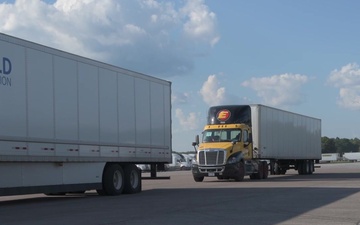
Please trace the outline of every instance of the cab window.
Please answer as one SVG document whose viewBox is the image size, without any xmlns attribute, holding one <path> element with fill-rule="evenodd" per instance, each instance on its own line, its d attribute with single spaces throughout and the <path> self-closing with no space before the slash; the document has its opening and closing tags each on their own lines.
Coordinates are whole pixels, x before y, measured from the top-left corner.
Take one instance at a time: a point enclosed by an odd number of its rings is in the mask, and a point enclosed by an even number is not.
<svg viewBox="0 0 360 225">
<path fill-rule="evenodd" d="M 244 130 L 243 133 L 243 140 L 244 144 L 245 142 L 249 142 L 249 135 L 247 130 Z"/>
</svg>

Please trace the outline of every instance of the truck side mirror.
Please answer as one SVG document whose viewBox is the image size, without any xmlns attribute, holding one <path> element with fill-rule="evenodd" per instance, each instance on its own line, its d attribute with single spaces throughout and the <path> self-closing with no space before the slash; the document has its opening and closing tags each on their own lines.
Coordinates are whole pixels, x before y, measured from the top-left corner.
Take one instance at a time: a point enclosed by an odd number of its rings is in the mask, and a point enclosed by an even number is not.
<svg viewBox="0 0 360 225">
<path fill-rule="evenodd" d="M 199 142 L 199 135 L 196 135 L 195 140 L 195 142 L 198 146 Z"/>
</svg>

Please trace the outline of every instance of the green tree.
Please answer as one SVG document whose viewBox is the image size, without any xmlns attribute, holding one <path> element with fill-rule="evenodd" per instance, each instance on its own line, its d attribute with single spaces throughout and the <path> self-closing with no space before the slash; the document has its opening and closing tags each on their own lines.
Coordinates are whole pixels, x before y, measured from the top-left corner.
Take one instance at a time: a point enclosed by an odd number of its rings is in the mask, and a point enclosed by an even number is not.
<svg viewBox="0 0 360 225">
<path fill-rule="evenodd" d="M 360 139 L 359 138 L 355 138 L 350 141 L 355 145 L 355 150 L 356 148 L 355 152 L 359 152 L 360 150 Z"/>
<path fill-rule="evenodd" d="M 350 141 L 350 139 L 344 138 L 341 139 L 337 137 L 335 140 L 336 152 L 341 154 L 339 155 L 341 155 L 345 152 L 353 152 L 357 151 L 357 146 Z"/>
<path fill-rule="evenodd" d="M 322 137 L 321 140 L 322 153 L 334 153 L 338 152 L 336 150 L 335 142 L 333 138 L 329 138 L 325 136 L 326 137 Z"/>
</svg>

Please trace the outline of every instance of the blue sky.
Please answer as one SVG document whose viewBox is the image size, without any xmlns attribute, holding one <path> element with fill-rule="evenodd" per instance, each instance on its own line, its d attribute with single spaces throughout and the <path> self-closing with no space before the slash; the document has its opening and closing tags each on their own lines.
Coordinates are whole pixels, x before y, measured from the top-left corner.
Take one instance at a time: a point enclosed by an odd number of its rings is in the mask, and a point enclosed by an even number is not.
<svg viewBox="0 0 360 225">
<path fill-rule="evenodd" d="M 208 106 L 220 104 L 240 104 L 259 103 L 315 117 L 322 119 L 322 136 L 346 138 L 360 137 L 360 30 L 358 26 L 360 19 L 360 2 L 355 0 L 336 1 L 320 0 L 289 1 L 281 0 L 277 1 L 199 0 L 167 1 L 145 0 L 62 0 L 52 1 L 26 0 L 10 1 L 0 1 L 0 32 L 18 37 L 140 72 L 172 81 L 172 105 L 173 151 L 186 151 L 193 150 L 191 144 L 196 134 L 200 134 L 205 123 Z"/>
</svg>

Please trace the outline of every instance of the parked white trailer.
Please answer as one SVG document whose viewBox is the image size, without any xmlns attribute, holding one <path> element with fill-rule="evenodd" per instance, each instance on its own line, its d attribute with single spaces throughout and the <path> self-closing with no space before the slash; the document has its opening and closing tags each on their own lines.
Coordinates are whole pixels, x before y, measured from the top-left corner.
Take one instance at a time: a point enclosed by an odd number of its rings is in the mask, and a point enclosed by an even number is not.
<svg viewBox="0 0 360 225">
<path fill-rule="evenodd" d="M 338 161 L 340 158 L 340 154 L 338 153 L 325 153 L 321 155 L 321 158 L 320 163 L 326 163 Z"/>
<path fill-rule="evenodd" d="M 360 161 L 360 152 L 347 152 L 343 154 L 343 159 L 346 160 L 354 162 L 359 161 Z"/>
<path fill-rule="evenodd" d="M 23 40 L 0 33 L 0 169 L 0 196 L 36 193 L 55 193 L 82 192 L 95 189 L 101 194 L 114 195 L 124 193 L 135 193 L 141 191 L 141 174 L 135 164 L 152 164 L 151 178 L 156 178 L 156 167 L 171 162 L 172 157 L 171 142 L 171 82 L 110 65 Z"/>
<path fill-rule="evenodd" d="M 242 180 L 245 175 L 250 175 L 250 179 L 262 179 L 267 178 L 269 170 L 271 174 L 285 174 L 288 169 L 297 169 L 299 174 L 312 174 L 314 171 L 314 162 L 321 160 L 321 120 L 319 119 L 258 104 L 253 104 L 249 105 L 234 105 L 214 106 L 209 109 L 207 121 L 202 134 L 201 142 L 198 135 L 193 145 L 197 153 L 196 161 L 193 161 L 192 171 L 195 182 L 202 182 L 205 176 L 216 176 L 220 179 L 234 179 L 238 181 Z"/>
</svg>

